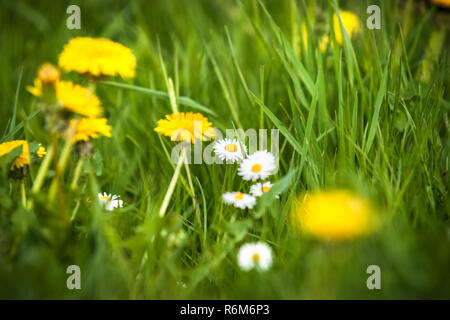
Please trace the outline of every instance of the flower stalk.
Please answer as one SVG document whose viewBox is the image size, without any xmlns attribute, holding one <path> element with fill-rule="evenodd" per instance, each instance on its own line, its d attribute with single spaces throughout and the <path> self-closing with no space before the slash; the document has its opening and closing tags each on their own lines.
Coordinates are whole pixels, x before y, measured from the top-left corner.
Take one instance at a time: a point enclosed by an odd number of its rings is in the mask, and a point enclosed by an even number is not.
<svg viewBox="0 0 450 320">
<path fill-rule="evenodd" d="M 185 148 L 183 148 L 180 156 L 178 159 L 177 165 L 176 167 L 167 191 L 160 209 L 159 214 L 162 218 L 165 214 L 169 203 L 171 198 L 177 182 L 180 175 L 181 167 L 183 163 L 184 160 L 185 162 Z"/>
<path fill-rule="evenodd" d="M 78 118 L 72 128 L 69 128 L 66 135 L 65 144 L 61 153 L 61 155 L 57 164 L 55 178 L 53 179 L 49 194 L 50 202 L 54 201 L 57 192 L 60 187 L 62 178 L 66 167 L 73 144 L 73 138 L 77 127 L 80 120 Z"/>
<path fill-rule="evenodd" d="M 86 157 L 80 157 L 77 163 L 72 181 L 70 187 L 71 190 L 75 190 L 76 189 L 79 178 L 80 177 L 84 162 L 85 158 Z"/>
<path fill-rule="evenodd" d="M 48 171 L 51 162 L 54 156 L 55 151 L 55 147 L 54 144 L 51 144 L 47 151 L 47 153 L 44 158 L 40 166 L 35 180 L 34 181 L 32 188 L 32 193 L 35 194 L 39 192 L 43 184 L 45 177 L 45 176 Z"/>
<path fill-rule="evenodd" d="M 24 181 L 21 181 L 20 185 L 21 195 L 22 203 L 23 207 L 26 207 L 27 203 L 27 200 L 25 186 Z"/>
</svg>

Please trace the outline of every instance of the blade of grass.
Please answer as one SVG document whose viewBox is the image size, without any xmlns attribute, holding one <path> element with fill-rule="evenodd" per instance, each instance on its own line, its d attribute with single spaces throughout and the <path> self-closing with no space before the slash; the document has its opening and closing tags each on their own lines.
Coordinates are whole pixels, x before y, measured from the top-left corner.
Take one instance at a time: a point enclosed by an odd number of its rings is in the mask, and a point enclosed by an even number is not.
<svg viewBox="0 0 450 320">
<path fill-rule="evenodd" d="M 370 150 L 374 140 L 377 128 L 379 125 L 379 116 L 382 103 L 384 98 L 386 94 L 388 77 L 389 61 L 384 70 L 377 96 L 374 107 L 374 111 L 369 129 L 367 138 L 364 149 L 364 152 L 368 153 Z"/>
<path fill-rule="evenodd" d="M 170 101 L 170 97 L 168 93 L 161 91 L 147 88 L 129 84 L 112 81 L 99 81 L 99 83 L 120 88 L 126 89 L 134 91 L 139 92 Z M 177 102 L 184 105 L 203 112 L 210 114 L 214 116 L 218 116 L 216 113 L 207 107 L 187 97 L 181 96 L 177 98 Z"/>
</svg>

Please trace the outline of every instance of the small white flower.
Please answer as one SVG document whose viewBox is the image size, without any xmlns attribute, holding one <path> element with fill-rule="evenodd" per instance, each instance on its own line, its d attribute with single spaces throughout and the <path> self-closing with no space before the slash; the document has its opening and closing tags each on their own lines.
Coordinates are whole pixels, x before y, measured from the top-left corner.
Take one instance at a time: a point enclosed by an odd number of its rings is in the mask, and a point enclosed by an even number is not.
<svg viewBox="0 0 450 320">
<path fill-rule="evenodd" d="M 99 201 L 104 205 L 106 211 L 112 211 L 115 209 L 113 208 L 123 207 L 123 201 L 118 199 L 120 198 L 120 196 L 114 195 L 109 194 L 109 196 L 105 191 L 103 194 L 101 193 L 98 194 Z"/>
<path fill-rule="evenodd" d="M 271 153 L 267 151 L 256 151 L 241 162 L 240 166 L 238 170 L 238 174 L 242 176 L 244 180 L 250 180 L 255 181 L 259 179 L 263 180 L 270 176 L 276 168 L 275 159 Z"/>
<path fill-rule="evenodd" d="M 273 185 L 271 182 L 268 181 L 263 183 L 259 182 L 255 184 L 250 187 L 250 194 L 251 194 L 256 197 L 262 196 L 263 194 L 267 192 L 271 189 Z M 278 198 L 278 196 L 275 197 Z"/>
<path fill-rule="evenodd" d="M 216 142 L 213 147 L 214 151 L 221 160 L 225 160 L 230 163 L 238 162 L 244 158 L 244 156 L 247 152 L 246 146 L 243 145 L 244 152 L 243 152 L 240 144 L 237 139 L 226 138 Z"/>
<path fill-rule="evenodd" d="M 269 269 L 272 263 L 272 257 L 271 248 L 266 244 L 262 242 L 258 242 L 256 243 L 249 243 L 242 246 L 239 251 L 238 256 L 238 264 L 242 270 L 247 271 L 256 267 L 261 270 L 265 270 Z"/>
<path fill-rule="evenodd" d="M 238 208 L 244 209 L 247 208 L 251 209 L 256 203 L 256 198 L 248 194 L 243 193 L 239 192 L 226 192 L 228 193 L 224 193 L 222 197 L 224 202 L 229 205 L 233 205 Z"/>
</svg>

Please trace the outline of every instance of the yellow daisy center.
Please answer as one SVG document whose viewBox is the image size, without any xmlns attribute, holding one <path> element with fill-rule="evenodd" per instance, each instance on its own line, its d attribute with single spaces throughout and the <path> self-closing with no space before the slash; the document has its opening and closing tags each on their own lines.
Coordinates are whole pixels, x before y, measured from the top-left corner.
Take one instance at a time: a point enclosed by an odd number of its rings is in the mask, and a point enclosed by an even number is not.
<svg viewBox="0 0 450 320">
<path fill-rule="evenodd" d="M 229 152 L 236 152 L 237 150 L 237 146 L 234 144 L 228 144 L 225 146 L 225 150 Z"/>
<path fill-rule="evenodd" d="M 260 164 L 254 164 L 251 169 L 252 172 L 256 173 L 260 171 L 261 171 L 262 167 Z"/>
<path fill-rule="evenodd" d="M 239 200 L 243 200 L 244 196 L 242 193 L 238 193 L 235 195 L 235 199 Z"/>
<path fill-rule="evenodd" d="M 102 200 L 110 201 L 111 199 L 111 198 L 107 196 L 103 196 L 99 199 Z"/>
<path fill-rule="evenodd" d="M 259 262 L 260 260 L 260 255 L 258 253 L 254 253 L 252 257 L 253 262 Z"/>
<path fill-rule="evenodd" d="M 263 186 L 262 189 L 263 192 L 268 192 L 270 189 L 270 187 L 268 186 Z"/>
</svg>

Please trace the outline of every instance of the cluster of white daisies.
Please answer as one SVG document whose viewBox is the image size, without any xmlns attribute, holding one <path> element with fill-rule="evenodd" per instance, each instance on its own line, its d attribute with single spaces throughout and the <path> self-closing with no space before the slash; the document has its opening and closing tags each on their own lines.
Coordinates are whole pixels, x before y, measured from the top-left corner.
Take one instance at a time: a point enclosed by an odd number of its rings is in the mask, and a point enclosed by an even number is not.
<svg viewBox="0 0 450 320">
<path fill-rule="evenodd" d="M 250 193 L 234 192 L 225 192 L 222 197 L 225 203 L 243 209 L 247 208 L 252 209 L 256 203 L 256 198 L 267 192 L 271 189 L 272 185 L 271 181 L 265 181 L 273 172 L 276 168 L 275 158 L 269 151 L 257 151 L 247 156 L 247 149 L 245 145 L 241 145 L 237 139 L 225 138 L 215 143 L 214 150 L 219 159 L 224 160 L 228 163 L 240 162 L 240 166 L 237 173 L 246 181 L 259 181 L 250 187 Z"/>
<path fill-rule="evenodd" d="M 245 145 L 241 145 L 237 139 L 226 138 L 215 143 L 214 150 L 219 159 L 224 160 L 228 163 L 241 163 L 238 169 L 238 173 L 245 181 L 255 181 L 256 183 L 251 186 L 249 193 L 244 193 L 237 191 L 224 193 L 222 197 L 225 203 L 241 209 L 250 209 L 254 207 L 256 203 L 256 198 L 269 191 L 273 186 L 270 181 L 265 181 L 273 172 L 276 168 L 275 158 L 269 151 L 257 151 L 247 156 L 247 149 Z M 242 270 L 247 271 L 255 268 L 263 271 L 269 269 L 272 264 L 272 252 L 270 247 L 266 244 L 262 242 L 244 244 L 239 250 L 237 258 L 239 266 Z"/>
<path fill-rule="evenodd" d="M 235 192 L 226 192 L 223 196 L 223 201 L 240 209 L 253 208 L 256 203 L 256 198 L 271 190 L 272 184 L 270 181 L 264 181 L 272 174 L 276 167 L 274 155 L 267 151 L 257 151 L 250 155 L 247 155 L 247 149 L 245 145 L 241 145 L 238 140 L 226 138 L 215 143 L 214 150 L 218 157 L 228 163 L 240 162 L 240 166 L 237 173 L 246 181 L 258 181 L 251 186 L 249 193 Z M 264 271 L 270 268 L 272 264 L 272 251 L 269 245 L 262 242 L 244 244 L 239 250 L 237 258 L 240 268 L 245 271 L 255 269 Z M 98 198 L 105 210 L 112 211 L 117 208 L 123 208 L 123 202 L 118 195 L 104 193 L 98 193 Z"/>
</svg>

